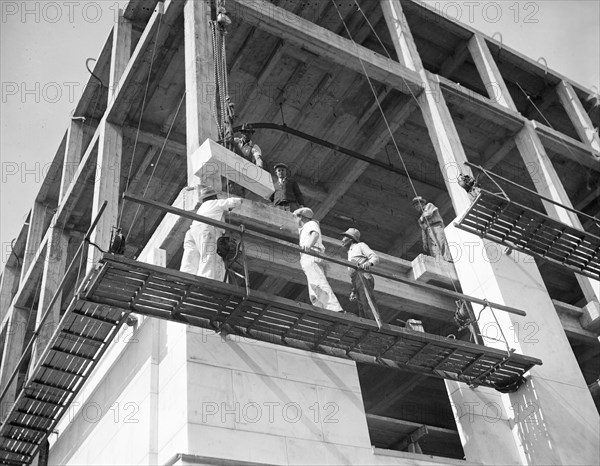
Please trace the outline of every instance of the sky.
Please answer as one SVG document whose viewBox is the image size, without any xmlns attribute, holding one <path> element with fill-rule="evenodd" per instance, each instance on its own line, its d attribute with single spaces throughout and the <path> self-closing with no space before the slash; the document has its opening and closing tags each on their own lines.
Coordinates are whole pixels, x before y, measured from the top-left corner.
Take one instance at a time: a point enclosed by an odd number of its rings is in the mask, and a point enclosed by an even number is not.
<svg viewBox="0 0 600 466">
<path fill-rule="evenodd" d="M 115 21 L 118 9 L 127 2 L 110 0 L 90 1 L 20 1 L 0 0 L 0 82 L 2 87 L 0 117 L 0 271 L 10 255 L 10 243 L 18 234 L 65 132 L 71 115 L 89 78 L 85 65 L 86 59 L 98 56 Z M 442 15 L 459 21 L 490 36 L 500 32 L 503 44 L 535 60 L 542 56 L 549 68 L 596 92 L 600 87 L 600 0 L 478 1 L 441 1 L 426 0 L 428 4 Z"/>
</svg>

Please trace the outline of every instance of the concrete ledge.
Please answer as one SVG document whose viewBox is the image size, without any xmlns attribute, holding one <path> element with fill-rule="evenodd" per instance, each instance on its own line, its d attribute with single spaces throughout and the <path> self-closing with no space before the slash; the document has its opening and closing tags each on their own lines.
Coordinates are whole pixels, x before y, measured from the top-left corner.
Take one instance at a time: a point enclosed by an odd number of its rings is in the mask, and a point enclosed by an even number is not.
<svg viewBox="0 0 600 466">
<path fill-rule="evenodd" d="M 254 193 L 264 198 L 268 198 L 275 191 L 271 174 L 249 161 L 211 140 L 207 139 L 190 157 L 192 172 L 201 179 L 203 183 L 220 191 L 221 177 L 225 177 Z"/>
<path fill-rule="evenodd" d="M 373 454 L 376 456 L 384 456 L 388 457 L 401 458 L 409 461 L 402 461 L 397 464 L 425 464 L 429 463 L 434 464 L 442 464 L 466 466 L 473 466 L 482 464 L 480 463 L 475 463 L 464 460 L 448 458 L 436 456 L 391 450 L 373 447 Z M 378 464 L 375 460 L 373 464 Z"/>
<path fill-rule="evenodd" d="M 597 301 L 592 301 L 582 308 L 583 313 L 580 318 L 580 322 L 583 328 L 592 332 L 597 333 L 600 331 L 600 303 Z"/>
<path fill-rule="evenodd" d="M 446 283 L 453 283 L 457 286 L 460 286 L 454 265 L 452 263 L 441 260 L 437 260 L 436 258 L 422 254 L 421 254 L 412 261 L 412 276 L 416 281 L 425 282 L 436 281 Z"/>
</svg>

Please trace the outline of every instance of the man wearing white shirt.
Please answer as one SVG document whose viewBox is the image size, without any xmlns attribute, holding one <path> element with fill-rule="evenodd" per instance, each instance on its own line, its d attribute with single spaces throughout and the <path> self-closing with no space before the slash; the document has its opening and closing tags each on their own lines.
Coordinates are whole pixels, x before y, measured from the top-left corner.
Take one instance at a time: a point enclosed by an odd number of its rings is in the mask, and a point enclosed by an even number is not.
<svg viewBox="0 0 600 466">
<path fill-rule="evenodd" d="M 184 241 L 184 251 L 180 271 L 223 281 L 225 274 L 225 266 L 221 257 L 217 255 L 217 239 L 223 234 L 224 230 L 195 220 L 186 234 Z M 199 197 L 202 203 L 196 213 L 199 215 L 220 221 L 224 219 L 224 213 L 242 205 L 240 198 L 218 199 L 216 191 L 211 187 L 201 189 Z"/>
<path fill-rule="evenodd" d="M 312 305 L 336 312 L 342 312 L 343 310 L 326 278 L 326 264 L 323 259 L 306 254 L 301 254 L 300 261 L 301 266 L 307 278 L 309 294 Z M 317 221 L 313 220 L 314 214 L 310 208 L 304 207 L 294 211 L 293 214 L 297 217 L 299 226 L 299 245 L 305 251 L 313 251 L 323 254 L 325 249 L 322 242 L 320 227 Z"/>
</svg>

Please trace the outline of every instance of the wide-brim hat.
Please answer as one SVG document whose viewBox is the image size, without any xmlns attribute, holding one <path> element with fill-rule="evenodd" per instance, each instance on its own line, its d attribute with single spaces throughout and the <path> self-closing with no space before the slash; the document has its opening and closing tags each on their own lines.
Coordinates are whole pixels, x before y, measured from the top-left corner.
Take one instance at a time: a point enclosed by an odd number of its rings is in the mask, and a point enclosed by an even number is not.
<svg viewBox="0 0 600 466">
<path fill-rule="evenodd" d="M 298 209 L 293 212 L 293 215 L 300 217 L 304 217 L 310 219 L 314 218 L 314 213 L 311 208 L 305 207 L 303 207 Z"/>
<path fill-rule="evenodd" d="M 343 235 L 341 236 L 346 236 L 352 239 L 356 242 L 360 242 L 360 232 L 358 229 L 354 228 L 350 228 L 341 234 Z"/>
<path fill-rule="evenodd" d="M 203 201 L 208 198 L 213 196 L 217 196 L 217 192 L 211 187 L 204 187 L 200 189 L 199 197 L 200 201 Z"/>
<path fill-rule="evenodd" d="M 281 168 L 283 168 L 289 171 L 289 169 L 288 165 L 282 162 L 279 162 L 274 165 L 274 169 Z"/>
<path fill-rule="evenodd" d="M 427 203 L 427 202 L 424 198 L 420 196 L 416 196 L 416 197 L 412 199 L 412 203 L 414 204 L 421 203 Z"/>
</svg>

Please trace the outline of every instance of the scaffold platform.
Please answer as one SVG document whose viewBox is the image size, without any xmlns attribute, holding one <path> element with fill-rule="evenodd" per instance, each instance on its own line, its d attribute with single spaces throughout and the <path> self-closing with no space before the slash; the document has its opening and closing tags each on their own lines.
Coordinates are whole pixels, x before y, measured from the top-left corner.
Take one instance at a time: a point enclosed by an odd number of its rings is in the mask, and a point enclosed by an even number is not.
<svg viewBox="0 0 600 466">
<path fill-rule="evenodd" d="M 0 464 L 29 464 L 34 457 L 41 442 L 51 433 L 86 380 L 130 312 L 243 336 L 247 338 L 351 359 L 360 362 L 411 370 L 476 386 L 485 386 L 503 390 L 516 390 L 523 380 L 523 375 L 534 366 L 543 363 L 538 359 L 470 343 L 386 324 L 379 328 L 375 321 L 318 309 L 310 305 L 153 265 L 142 263 L 119 256 L 104 254 L 99 267 L 88 276 L 78 296 L 72 301 L 33 374 L 23 388 L 0 430 Z"/>
<path fill-rule="evenodd" d="M 539 257 L 570 269 L 580 274 L 598 280 L 600 279 L 600 237 L 564 224 L 532 209 L 512 201 L 502 194 L 497 194 L 481 189 L 468 209 L 456 223 L 457 228 L 506 246 Z"/>
<path fill-rule="evenodd" d="M 126 314 L 120 309 L 84 301 L 74 298 L 68 307 L 58 327 L 28 379 L 17 396 L 0 428 L 0 464 L 11 465 L 31 464 L 41 444 L 53 431 L 60 420 L 64 415 L 117 333 Z"/>
</svg>

